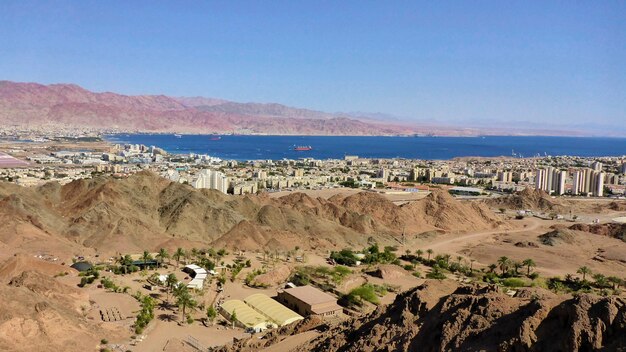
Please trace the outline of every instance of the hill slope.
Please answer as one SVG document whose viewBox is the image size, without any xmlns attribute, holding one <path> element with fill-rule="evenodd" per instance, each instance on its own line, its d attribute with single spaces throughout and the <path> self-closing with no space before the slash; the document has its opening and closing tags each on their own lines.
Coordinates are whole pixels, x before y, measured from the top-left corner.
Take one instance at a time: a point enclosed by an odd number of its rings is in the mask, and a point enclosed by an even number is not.
<svg viewBox="0 0 626 352">
<path fill-rule="evenodd" d="M 348 197 L 336 196 L 330 199 L 312 198 L 299 192 L 280 198 L 271 198 L 263 195 L 231 196 L 212 190 L 199 190 L 186 185 L 174 183 L 148 172 L 142 172 L 125 179 L 98 178 L 75 181 L 62 186 L 52 183 L 33 189 L 19 187 L 6 183 L 0 183 L 0 219 L 5 223 L 0 232 L 0 243 L 18 248 L 26 244 L 31 246 L 41 242 L 41 248 L 84 246 L 108 252 L 153 250 L 173 240 L 209 244 L 242 249 L 280 248 L 291 249 L 297 245 L 303 248 L 332 248 L 348 246 L 365 246 L 370 236 L 384 243 L 393 243 L 402 233 L 413 234 L 436 229 L 462 231 L 497 228 L 503 225 L 489 209 L 482 204 L 457 201 L 445 193 L 434 193 L 421 201 L 399 207 L 377 193 L 363 192 Z"/>
</svg>

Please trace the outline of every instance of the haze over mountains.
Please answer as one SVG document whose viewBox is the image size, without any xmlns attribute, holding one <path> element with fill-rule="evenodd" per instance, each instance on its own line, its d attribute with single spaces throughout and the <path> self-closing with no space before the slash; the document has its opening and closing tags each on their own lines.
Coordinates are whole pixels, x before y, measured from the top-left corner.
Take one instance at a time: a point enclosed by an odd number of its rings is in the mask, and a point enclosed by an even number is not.
<svg viewBox="0 0 626 352">
<path fill-rule="evenodd" d="M 409 121 L 380 113 L 330 113 L 286 106 L 276 103 L 239 103 L 221 99 L 201 97 L 170 97 L 163 95 L 147 95 L 131 96 L 107 92 L 95 93 L 73 84 L 57 84 L 45 85 L 34 83 L 20 83 L 0 80 L 0 123 L 7 125 L 29 126 L 58 125 L 146 132 L 216 133 L 292 134 L 311 135 L 399 135 L 424 134 L 465 136 L 470 135 L 585 135 L 581 132 L 561 130 L 555 127 L 550 129 L 516 128 L 467 126 Z"/>
</svg>

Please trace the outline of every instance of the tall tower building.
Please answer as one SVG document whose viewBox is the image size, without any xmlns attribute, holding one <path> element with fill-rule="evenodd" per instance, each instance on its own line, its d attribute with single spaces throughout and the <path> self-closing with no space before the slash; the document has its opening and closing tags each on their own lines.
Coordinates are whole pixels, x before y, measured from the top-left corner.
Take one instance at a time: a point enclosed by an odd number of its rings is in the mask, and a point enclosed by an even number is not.
<svg viewBox="0 0 626 352">
<path fill-rule="evenodd" d="M 205 169 L 200 171 L 197 178 L 193 183 L 193 187 L 197 188 L 201 188 L 214 189 L 219 191 L 223 193 L 227 193 L 229 184 L 228 179 L 223 173 L 216 170 Z"/>
<path fill-rule="evenodd" d="M 605 174 L 602 172 L 594 171 L 592 175 L 592 194 L 597 197 L 602 197 L 603 195 Z"/>
</svg>

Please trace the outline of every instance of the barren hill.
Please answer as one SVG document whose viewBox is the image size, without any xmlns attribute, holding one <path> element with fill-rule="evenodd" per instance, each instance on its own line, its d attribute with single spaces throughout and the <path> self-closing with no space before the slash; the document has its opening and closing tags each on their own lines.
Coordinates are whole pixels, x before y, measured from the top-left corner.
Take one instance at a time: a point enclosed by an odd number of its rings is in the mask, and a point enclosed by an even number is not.
<svg viewBox="0 0 626 352">
<path fill-rule="evenodd" d="M 520 298 L 513 298 L 489 288 L 461 287 L 455 290 L 448 282 L 428 282 L 424 285 L 400 294 L 392 304 L 362 318 L 347 322 L 329 330 L 313 340 L 298 347 L 297 351 L 514 351 L 614 351 L 626 349 L 626 302 L 617 297 L 601 297 L 585 294 L 572 298 L 554 295 L 540 289 L 525 289 L 535 291 L 522 294 Z"/>
<path fill-rule="evenodd" d="M 264 195 L 230 196 L 211 190 L 199 190 L 186 185 L 170 182 L 152 173 L 143 172 L 124 179 L 102 178 L 78 180 L 62 186 L 52 183 L 33 189 L 17 187 L 0 182 L 0 220 L 4 221 L 0 236 L 0 242 L 19 248 L 24 244 L 46 243 L 41 248 L 84 246 L 111 253 L 150 250 L 176 242 L 215 244 L 231 248 L 256 249 L 265 247 L 292 248 L 297 245 L 303 248 L 323 248 L 365 245 L 370 235 L 383 242 L 391 242 L 402 233 L 418 233 L 435 229 L 462 231 L 497 228 L 504 226 L 484 204 L 458 201 L 446 193 L 434 193 L 422 200 L 408 205 L 398 206 L 376 193 L 364 192 L 347 197 L 337 196 L 330 199 L 314 198 L 298 193 L 279 198 L 270 198 Z"/>
<path fill-rule="evenodd" d="M 84 318 L 81 312 L 81 307 L 90 307 L 88 295 L 75 288 L 61 283 L 47 275 L 36 271 L 25 271 L 9 280 L 8 284 L 0 285 L 0 301 L 9 303 L 0 305 L 0 350 L 7 351 L 44 351 L 52 349 L 61 351 L 84 351 L 88 345 L 95 347 L 101 338 L 128 335 L 120 329 L 103 329 L 102 326 Z"/>
<path fill-rule="evenodd" d="M 514 194 L 498 198 L 490 199 L 489 204 L 495 207 L 501 207 L 518 210 L 524 210 L 528 209 L 530 210 L 553 211 L 562 211 L 566 207 L 561 201 L 551 198 L 548 194 L 541 190 L 527 188 L 522 191 Z"/>
<path fill-rule="evenodd" d="M 43 85 L 35 83 L 19 83 L 7 81 L 0 81 L 0 123 L 11 125 L 27 125 L 32 126 L 56 124 L 85 127 L 106 128 L 161 132 L 223 133 L 243 130 L 259 133 L 286 134 L 384 135 L 390 134 L 415 133 L 411 128 L 360 120 L 303 109 L 290 108 L 279 104 L 243 104 L 204 98 L 174 98 L 161 95 L 150 95 L 130 96 L 108 92 L 95 93 L 73 84 L 61 84 Z"/>
</svg>

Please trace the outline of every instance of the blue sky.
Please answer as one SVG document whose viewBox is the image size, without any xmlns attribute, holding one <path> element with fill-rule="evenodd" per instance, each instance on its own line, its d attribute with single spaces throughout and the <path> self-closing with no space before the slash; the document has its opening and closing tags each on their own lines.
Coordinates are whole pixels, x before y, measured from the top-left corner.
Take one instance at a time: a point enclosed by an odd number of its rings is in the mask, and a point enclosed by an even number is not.
<svg viewBox="0 0 626 352">
<path fill-rule="evenodd" d="M 274 102 L 332 112 L 341 111 L 383 112 L 413 119 L 455 123 L 523 121 L 545 124 L 616 126 L 626 124 L 626 1 L 449 1 L 58 1 L 5 1 L 0 1 L 0 79 L 46 83 L 72 82 L 94 91 L 111 91 L 129 94 L 156 94 L 217 97 L 237 101 Z"/>
</svg>

